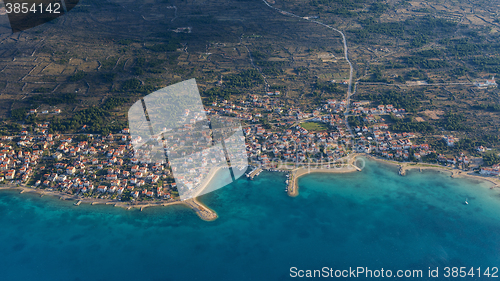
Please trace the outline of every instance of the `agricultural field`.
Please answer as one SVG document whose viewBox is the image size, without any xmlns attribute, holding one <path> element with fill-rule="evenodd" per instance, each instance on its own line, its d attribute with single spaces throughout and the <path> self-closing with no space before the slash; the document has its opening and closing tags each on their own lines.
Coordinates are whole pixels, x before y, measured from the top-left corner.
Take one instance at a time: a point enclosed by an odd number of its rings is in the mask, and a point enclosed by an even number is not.
<svg viewBox="0 0 500 281">
<path fill-rule="evenodd" d="M 164 0 L 117 1 L 83 0 L 70 13 L 44 25 L 19 33 L 11 34 L 5 29 L 0 29 L 0 115 L 5 127 L 11 122 L 26 123 L 54 121 L 70 132 L 91 121 L 77 117 L 91 110 L 99 117 L 90 126 L 94 132 L 110 132 L 126 125 L 128 107 L 143 96 L 163 87 L 192 78 L 196 79 L 205 104 L 227 100 L 240 103 L 252 94 L 264 95 L 267 91 L 280 91 L 279 104 L 284 108 L 296 108 L 309 113 L 331 99 L 346 99 L 349 66 L 344 56 L 344 47 L 340 33 L 315 23 L 309 19 L 333 26 L 344 33 L 353 72 L 353 100 L 371 99 L 375 103 L 389 91 L 413 101 L 405 122 L 427 122 L 441 133 L 477 139 L 500 135 L 500 96 L 497 88 L 478 88 L 472 83 L 490 78 L 500 71 L 500 51 L 498 39 L 500 20 L 498 4 L 485 1 L 377 1 L 325 0 L 269 1 L 274 7 L 294 13 L 296 18 L 276 11 L 257 0 L 239 1 L 218 0 L 209 2 Z M 36 120 L 17 116 L 33 108 L 61 109 L 61 115 L 36 116 Z M 460 114 L 460 126 L 450 125 L 446 114 Z"/>
</svg>

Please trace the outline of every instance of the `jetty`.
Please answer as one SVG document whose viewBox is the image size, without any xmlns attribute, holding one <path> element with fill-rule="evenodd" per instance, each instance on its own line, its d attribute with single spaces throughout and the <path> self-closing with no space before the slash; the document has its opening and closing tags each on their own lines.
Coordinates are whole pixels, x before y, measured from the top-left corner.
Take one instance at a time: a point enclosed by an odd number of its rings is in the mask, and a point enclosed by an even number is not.
<svg viewBox="0 0 500 281">
<path fill-rule="evenodd" d="M 254 170 L 247 174 L 247 177 L 251 179 L 252 181 L 254 177 L 259 175 L 263 170 L 262 168 L 255 168 Z"/>
<path fill-rule="evenodd" d="M 406 175 L 406 170 L 404 166 L 402 165 L 399 166 L 399 172 L 398 170 L 399 175 L 404 176 Z"/>
<path fill-rule="evenodd" d="M 82 202 L 80 199 L 78 202 L 74 203 L 75 206 L 79 206 Z"/>
<path fill-rule="evenodd" d="M 287 191 L 288 195 L 293 197 L 298 195 L 296 180 L 297 175 L 296 170 L 292 172 L 291 172 L 289 177 L 288 180 L 287 187 Z"/>
<path fill-rule="evenodd" d="M 206 221 L 212 221 L 218 218 L 216 212 L 210 209 L 198 201 L 194 197 L 193 199 L 189 199 L 182 202 L 185 204 L 196 212 L 197 215 L 202 219 Z"/>
</svg>

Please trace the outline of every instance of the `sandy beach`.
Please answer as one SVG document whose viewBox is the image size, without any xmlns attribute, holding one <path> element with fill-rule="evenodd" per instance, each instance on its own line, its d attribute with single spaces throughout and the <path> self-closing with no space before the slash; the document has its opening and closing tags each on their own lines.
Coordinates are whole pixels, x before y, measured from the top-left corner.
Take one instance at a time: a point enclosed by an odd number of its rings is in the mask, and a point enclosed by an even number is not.
<svg viewBox="0 0 500 281">
<path fill-rule="evenodd" d="M 213 179 L 214 177 L 223 167 L 216 167 L 215 169 L 211 169 L 207 177 L 196 189 L 197 191 L 194 193 L 192 197 L 195 198 L 201 195 L 202 195 L 203 191 L 207 188 L 209 184 Z"/>
<path fill-rule="evenodd" d="M 304 167 L 293 169 L 290 174 L 289 183 L 287 190 L 289 196 L 294 197 L 298 196 L 299 190 L 298 180 L 301 176 L 312 173 L 335 173 L 333 174 L 342 173 L 349 173 L 359 171 L 361 171 L 361 169 L 354 165 L 354 163 L 358 154 L 353 154 L 347 157 L 347 164 L 342 164 L 341 167 L 323 168 L 313 168 L 315 167 L 302 168 Z"/>
</svg>

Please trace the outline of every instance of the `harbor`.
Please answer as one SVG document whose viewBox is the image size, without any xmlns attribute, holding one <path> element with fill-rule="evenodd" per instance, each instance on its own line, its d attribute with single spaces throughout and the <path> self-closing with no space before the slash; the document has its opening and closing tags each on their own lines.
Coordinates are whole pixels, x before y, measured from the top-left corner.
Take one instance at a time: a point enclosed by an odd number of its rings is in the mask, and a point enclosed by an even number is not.
<svg viewBox="0 0 500 281">
<path fill-rule="evenodd" d="M 257 176 L 261 174 L 260 173 L 264 170 L 261 168 L 256 167 L 255 169 L 254 169 L 250 172 L 246 174 L 247 177 L 252 180 Z"/>
</svg>

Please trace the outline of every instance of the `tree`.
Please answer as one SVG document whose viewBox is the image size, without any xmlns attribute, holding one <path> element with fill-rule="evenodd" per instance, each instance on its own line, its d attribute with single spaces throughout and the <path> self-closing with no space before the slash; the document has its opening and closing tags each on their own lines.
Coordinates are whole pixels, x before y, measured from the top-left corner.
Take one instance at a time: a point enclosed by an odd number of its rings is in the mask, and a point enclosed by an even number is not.
<svg viewBox="0 0 500 281">
<path fill-rule="evenodd" d="M 483 156 L 483 161 L 486 166 L 492 166 L 492 165 L 500 163 L 500 156 L 499 156 L 495 153 L 491 152 L 486 154 Z"/>
</svg>

